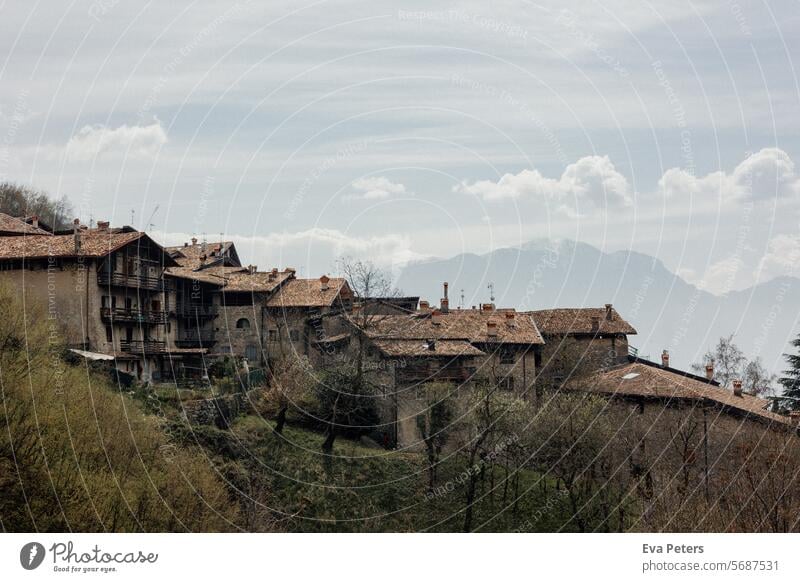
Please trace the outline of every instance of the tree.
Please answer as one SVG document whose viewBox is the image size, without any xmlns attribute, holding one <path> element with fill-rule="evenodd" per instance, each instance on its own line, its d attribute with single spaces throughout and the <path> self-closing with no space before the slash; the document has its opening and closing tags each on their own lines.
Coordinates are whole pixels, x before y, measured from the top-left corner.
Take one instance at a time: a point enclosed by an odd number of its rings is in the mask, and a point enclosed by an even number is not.
<svg viewBox="0 0 800 582">
<path fill-rule="evenodd" d="M 342 258 L 339 262 L 339 270 L 347 281 L 357 300 L 356 308 L 348 315 L 352 323 L 359 329 L 361 333 L 356 334 L 357 348 L 355 355 L 356 366 L 359 374 L 363 373 L 363 362 L 365 350 L 365 336 L 386 316 L 382 314 L 370 304 L 370 300 L 399 296 L 399 291 L 393 288 L 390 277 L 387 273 L 369 261 L 355 260 L 351 258 Z"/>
<path fill-rule="evenodd" d="M 772 395 L 774 391 L 774 384 L 777 376 L 771 373 L 764 367 L 760 357 L 758 357 L 748 362 L 744 367 L 742 376 L 743 384 L 743 391 L 754 396 L 767 397 Z"/>
<path fill-rule="evenodd" d="M 800 410 L 800 335 L 796 339 L 791 342 L 792 346 L 799 350 L 798 354 L 783 354 L 789 365 L 789 369 L 785 370 L 782 377 L 778 381 L 783 388 L 782 398 L 779 396 L 780 404 L 780 408 L 784 410 Z"/>
<path fill-rule="evenodd" d="M 25 217 L 33 215 L 37 215 L 41 220 L 55 229 L 67 228 L 70 223 L 70 215 L 72 208 L 67 198 L 64 196 L 56 200 L 51 199 L 47 193 L 24 186 L 9 182 L 0 182 L 0 211 L 15 217 Z"/>
<path fill-rule="evenodd" d="M 714 369 L 714 379 L 719 382 L 721 386 L 728 388 L 732 386 L 733 380 L 742 379 L 744 374 L 744 370 L 747 365 L 747 359 L 742 351 L 733 341 L 735 335 L 732 334 L 727 337 L 721 337 L 718 342 L 715 348 L 705 354 L 701 363 L 692 364 L 692 370 L 701 375 L 705 375 L 706 363 L 713 363 Z"/>
<path fill-rule="evenodd" d="M 278 407 L 274 432 L 282 435 L 289 407 L 310 390 L 312 375 L 311 365 L 308 358 L 294 353 L 284 354 L 272 367 L 272 389 L 277 397 Z"/>
<path fill-rule="evenodd" d="M 416 416 L 416 423 L 425 445 L 428 462 L 429 490 L 432 491 L 436 483 L 437 471 L 442 450 L 447 443 L 454 428 L 453 423 L 455 412 L 455 404 L 453 394 L 454 386 L 444 383 L 429 383 L 423 387 L 426 391 L 426 405 L 425 410 Z"/>
<path fill-rule="evenodd" d="M 363 434 L 371 431 L 379 422 L 373 387 L 355 366 L 347 363 L 342 363 L 325 371 L 314 388 L 319 406 L 319 413 L 325 424 L 325 439 L 322 445 L 323 452 L 330 455 L 337 436 L 342 433 Z"/>
</svg>

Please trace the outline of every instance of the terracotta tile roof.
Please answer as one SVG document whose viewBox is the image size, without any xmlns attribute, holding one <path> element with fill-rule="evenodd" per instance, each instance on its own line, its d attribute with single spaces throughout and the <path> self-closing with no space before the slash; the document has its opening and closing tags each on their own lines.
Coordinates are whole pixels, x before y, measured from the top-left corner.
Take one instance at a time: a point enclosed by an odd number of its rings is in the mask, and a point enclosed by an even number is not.
<svg viewBox="0 0 800 582">
<path fill-rule="evenodd" d="M 737 396 L 729 390 L 682 374 L 649 362 L 635 361 L 634 362 L 597 373 L 591 382 L 584 388 L 591 391 L 619 396 L 685 400 L 699 402 L 709 402 L 727 408 L 733 409 L 744 415 L 754 416 L 761 420 L 793 426 L 798 425 L 788 417 L 767 411 L 768 401 L 748 394 Z"/>
<path fill-rule="evenodd" d="M 224 291 L 270 292 L 274 290 L 288 279 L 292 277 L 294 273 L 293 271 L 284 271 L 275 273 L 267 272 L 260 272 L 250 273 L 245 269 L 244 271 L 234 272 L 226 276 L 226 283 L 224 287 Z"/>
<path fill-rule="evenodd" d="M 434 340 L 432 350 L 428 341 L 416 339 L 375 339 L 371 342 L 385 355 L 391 357 L 403 356 L 414 357 L 455 357 L 464 356 L 469 357 L 486 355 L 485 353 L 464 340 Z"/>
<path fill-rule="evenodd" d="M 489 343 L 506 344 L 544 344 L 543 339 L 533 320 L 529 315 L 511 310 L 496 310 L 492 311 L 474 310 L 452 310 L 447 314 L 434 314 L 430 312 L 420 312 L 410 315 L 390 315 L 377 317 L 372 328 L 366 331 L 369 336 L 377 338 L 412 339 L 448 339 L 453 340 L 458 339 L 477 344 Z"/>
<path fill-rule="evenodd" d="M 635 335 L 636 331 L 627 321 L 623 319 L 612 306 L 610 319 L 605 307 L 600 308 L 573 308 L 538 310 L 530 312 L 540 331 L 545 335 L 555 335 L 607 333 Z M 594 329 L 594 321 L 597 321 L 598 329 Z"/>
<path fill-rule="evenodd" d="M 182 266 L 196 268 L 200 267 L 204 263 L 201 259 L 203 254 L 203 243 L 197 243 L 184 246 L 171 246 L 164 249 Z M 238 266 L 239 265 L 238 256 L 232 241 L 224 241 L 220 243 L 206 243 L 205 249 L 206 259 L 205 263 L 212 264 L 219 262 L 227 252 Z"/>
<path fill-rule="evenodd" d="M 60 257 L 102 257 L 140 238 L 146 238 L 151 241 L 144 232 L 114 233 L 105 233 L 94 231 L 83 231 L 80 236 L 81 244 L 80 252 L 76 252 L 74 235 L 48 235 L 0 237 L 0 259 Z"/>
<path fill-rule="evenodd" d="M 27 223 L 21 219 L 13 217 L 4 213 L 0 213 L 0 234 L 5 235 L 13 235 L 17 234 L 22 235 L 39 235 L 50 236 L 51 233 Z"/>
<path fill-rule="evenodd" d="M 286 282 L 274 296 L 267 302 L 267 306 L 275 308 L 286 307 L 327 307 L 332 305 L 341 292 L 350 293 L 349 286 L 344 278 L 329 278 L 325 290 L 320 279 L 292 279 Z"/>
<path fill-rule="evenodd" d="M 248 270 L 244 267 L 225 267 L 217 265 L 199 269 L 185 266 L 171 267 L 166 270 L 166 275 L 173 277 L 187 279 L 221 286 L 225 285 L 229 277 L 234 274 L 244 273 Z"/>
</svg>

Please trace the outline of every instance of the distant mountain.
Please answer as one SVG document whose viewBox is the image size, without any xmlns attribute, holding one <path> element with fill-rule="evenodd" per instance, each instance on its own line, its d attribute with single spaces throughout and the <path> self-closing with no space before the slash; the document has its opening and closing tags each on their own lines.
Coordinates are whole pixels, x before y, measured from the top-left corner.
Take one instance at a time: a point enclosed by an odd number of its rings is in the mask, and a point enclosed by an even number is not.
<svg viewBox="0 0 800 582">
<path fill-rule="evenodd" d="M 735 333 L 736 342 L 751 358 L 759 354 L 768 368 L 778 372 L 784 369 L 783 353 L 788 349 L 789 340 L 800 332 L 800 279 L 783 277 L 720 297 L 697 288 L 670 271 L 657 258 L 631 251 L 605 253 L 591 245 L 570 241 L 536 240 L 517 248 L 505 248 L 483 255 L 470 254 L 409 264 L 398 276 L 398 287 L 437 304 L 442 294 L 442 281 L 450 282 L 450 306 L 459 305 L 463 288 L 465 307 L 489 301 L 489 284 L 494 283 L 495 304 L 527 310 L 557 307 L 587 307 L 613 303 L 617 309 L 640 333 L 630 339 L 642 354 L 657 360 L 663 348 L 670 351 L 672 365 L 686 368 L 701 357 L 721 336 Z"/>
</svg>

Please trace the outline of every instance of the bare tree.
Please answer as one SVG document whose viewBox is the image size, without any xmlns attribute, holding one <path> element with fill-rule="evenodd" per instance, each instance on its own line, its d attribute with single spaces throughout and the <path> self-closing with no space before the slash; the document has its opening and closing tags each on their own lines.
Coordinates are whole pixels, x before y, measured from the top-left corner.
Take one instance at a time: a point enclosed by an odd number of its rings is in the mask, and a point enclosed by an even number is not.
<svg viewBox="0 0 800 582">
<path fill-rule="evenodd" d="M 734 380 L 742 378 L 747 364 L 747 359 L 742 351 L 734 342 L 734 334 L 720 338 L 715 348 L 707 352 L 703 357 L 703 361 L 692 365 L 692 370 L 701 375 L 705 374 L 706 365 L 712 361 L 714 368 L 714 379 L 718 381 L 722 386 L 730 388 Z"/>
<path fill-rule="evenodd" d="M 65 196 L 54 200 L 47 193 L 21 185 L 10 182 L 1 182 L 0 187 L 0 211 L 15 217 L 24 217 L 35 215 L 54 229 L 66 228 L 70 222 L 68 214 L 72 212 L 72 207 L 68 200 Z"/>
<path fill-rule="evenodd" d="M 292 353 L 282 355 L 272 368 L 272 390 L 276 393 L 278 404 L 278 411 L 276 417 L 276 424 L 273 430 L 278 434 L 282 434 L 289 407 L 309 391 L 312 385 L 312 372 L 311 365 L 307 357 Z"/>
<path fill-rule="evenodd" d="M 450 384 L 444 383 L 429 383 L 423 387 L 426 391 L 426 406 L 424 411 L 417 415 L 416 423 L 425 445 L 428 462 L 428 487 L 431 492 L 436 482 L 438 467 L 442 450 L 447 443 L 454 428 L 455 404 L 453 394 L 454 387 Z"/>
</svg>

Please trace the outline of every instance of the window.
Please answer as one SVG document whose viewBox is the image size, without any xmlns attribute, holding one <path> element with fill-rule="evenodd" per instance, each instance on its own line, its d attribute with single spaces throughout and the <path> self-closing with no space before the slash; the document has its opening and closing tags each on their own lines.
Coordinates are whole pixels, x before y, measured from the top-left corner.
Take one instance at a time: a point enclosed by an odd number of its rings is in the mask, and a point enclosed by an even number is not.
<svg viewBox="0 0 800 582">
<path fill-rule="evenodd" d="M 113 335 L 112 328 L 109 324 L 105 326 L 106 338 L 107 342 L 112 343 L 113 343 Z"/>
<path fill-rule="evenodd" d="M 269 341 L 278 341 L 278 331 L 274 329 L 270 329 L 268 332 L 268 337 Z"/>
<path fill-rule="evenodd" d="M 250 327 L 250 323 L 248 319 L 246 318 L 240 318 L 236 323 L 236 328 L 239 329 L 249 329 Z"/>
<path fill-rule="evenodd" d="M 245 352 L 245 356 L 249 362 L 253 362 L 257 361 L 258 357 L 258 350 L 257 346 L 251 344 L 246 346 Z"/>
<path fill-rule="evenodd" d="M 290 340 L 294 342 L 299 341 L 299 331 L 295 329 L 291 329 L 293 330 L 290 330 Z"/>
<path fill-rule="evenodd" d="M 514 376 L 507 376 L 501 380 L 500 389 L 508 391 L 514 391 Z"/>
</svg>

